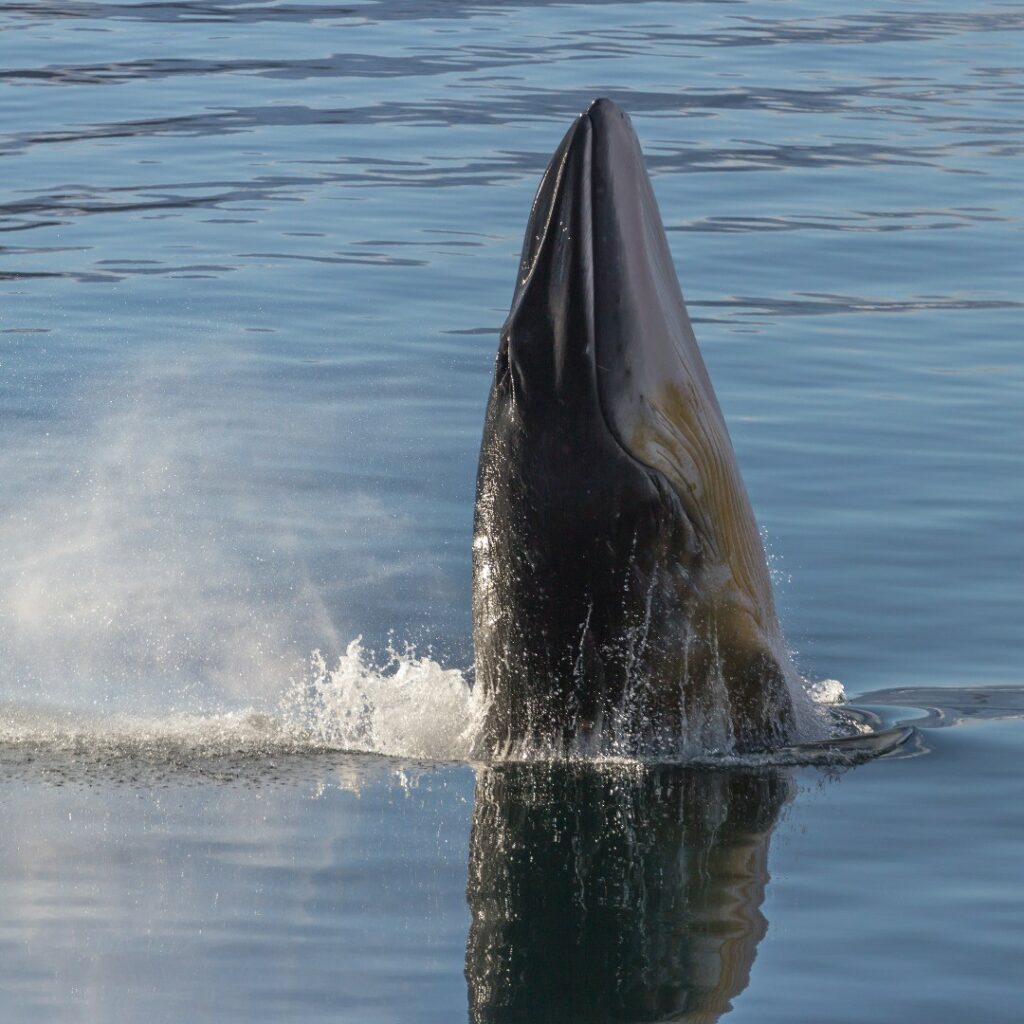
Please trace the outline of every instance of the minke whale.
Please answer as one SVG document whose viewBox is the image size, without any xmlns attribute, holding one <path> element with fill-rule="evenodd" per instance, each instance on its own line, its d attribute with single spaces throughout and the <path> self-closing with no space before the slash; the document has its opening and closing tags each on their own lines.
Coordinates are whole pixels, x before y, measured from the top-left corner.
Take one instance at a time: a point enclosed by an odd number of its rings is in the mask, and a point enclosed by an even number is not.
<svg viewBox="0 0 1024 1024">
<path fill-rule="evenodd" d="M 785 744 L 793 729 L 792 670 L 779 625 L 763 546 L 722 413 L 694 336 L 637 136 L 627 115 L 612 100 L 598 99 L 571 125 L 545 171 L 532 207 L 510 312 L 501 332 L 479 459 L 473 540 L 473 608 L 476 680 L 486 709 L 477 754 L 491 758 L 540 751 L 552 754 L 675 752 L 699 743 L 742 753 Z"/>
</svg>

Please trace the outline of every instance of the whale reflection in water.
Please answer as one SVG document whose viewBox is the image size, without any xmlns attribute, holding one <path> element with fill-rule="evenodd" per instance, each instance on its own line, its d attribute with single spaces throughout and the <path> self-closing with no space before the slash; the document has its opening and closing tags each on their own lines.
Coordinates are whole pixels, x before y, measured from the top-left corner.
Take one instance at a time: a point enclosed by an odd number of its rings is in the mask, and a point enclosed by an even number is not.
<svg viewBox="0 0 1024 1024">
<path fill-rule="evenodd" d="M 758 943 L 768 927 L 760 908 L 768 879 L 767 858 L 770 834 L 792 789 L 788 776 L 778 770 L 718 771 L 678 766 L 568 765 L 505 764 L 482 769 L 478 777 L 470 852 L 468 897 L 471 913 L 466 962 L 471 1022 L 477 1024 L 638 1021 L 714 1022 L 731 1009 L 731 1001 L 746 988 Z"/>
</svg>

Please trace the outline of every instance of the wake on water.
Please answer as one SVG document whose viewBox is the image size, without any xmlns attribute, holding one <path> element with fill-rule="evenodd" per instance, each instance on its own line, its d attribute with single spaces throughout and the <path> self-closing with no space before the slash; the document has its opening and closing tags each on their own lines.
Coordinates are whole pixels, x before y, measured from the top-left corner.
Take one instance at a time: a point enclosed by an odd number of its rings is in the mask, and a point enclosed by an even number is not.
<svg viewBox="0 0 1024 1024">
<path fill-rule="evenodd" d="M 356 638 L 332 666 L 318 650 L 311 656 L 306 676 L 292 681 L 275 705 L 266 710 L 252 707 L 229 710 L 177 710 L 155 715 L 10 704 L 0 707 L 0 750 L 41 758 L 79 756 L 91 762 L 122 760 L 184 765 L 218 758 L 254 760 L 331 753 L 380 755 L 405 761 L 455 762 L 472 760 L 475 743 L 484 715 L 484 704 L 465 673 L 413 652 L 391 652 L 384 666 Z M 807 694 L 816 711 L 817 728 L 799 744 L 763 754 L 738 755 L 726 746 L 702 746 L 699 738 L 716 732 L 704 728 L 668 756 L 660 752 L 656 761 L 730 766 L 780 764 L 843 764 L 879 754 L 893 746 L 899 737 L 877 737 L 864 721 L 834 713 L 843 696 L 841 684 L 831 680 L 809 686 Z M 643 761 L 627 752 L 606 751 L 586 759 L 605 762 Z M 514 759 L 547 760 L 545 750 L 520 751 Z"/>
</svg>

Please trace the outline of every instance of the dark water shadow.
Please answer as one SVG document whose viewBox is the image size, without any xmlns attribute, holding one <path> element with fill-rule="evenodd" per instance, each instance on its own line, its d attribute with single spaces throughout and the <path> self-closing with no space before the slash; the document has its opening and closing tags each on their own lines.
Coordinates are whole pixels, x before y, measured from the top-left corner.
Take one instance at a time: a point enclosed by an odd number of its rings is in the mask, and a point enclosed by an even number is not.
<svg viewBox="0 0 1024 1024">
<path fill-rule="evenodd" d="M 761 909 L 769 876 L 767 866 L 769 837 L 792 790 L 789 775 L 778 769 L 716 771 L 680 766 L 517 765 L 481 769 L 477 782 L 467 889 L 471 920 L 466 957 L 470 1020 L 476 1024 L 656 1021 L 712 1022 L 718 1020 L 747 986 L 758 944 L 768 928 Z"/>
</svg>

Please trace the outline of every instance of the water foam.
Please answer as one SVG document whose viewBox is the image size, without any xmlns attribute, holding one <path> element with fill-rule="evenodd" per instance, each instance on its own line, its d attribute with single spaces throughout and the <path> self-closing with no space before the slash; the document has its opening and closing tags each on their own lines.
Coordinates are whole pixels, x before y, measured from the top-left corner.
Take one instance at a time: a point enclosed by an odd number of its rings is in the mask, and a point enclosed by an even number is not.
<svg viewBox="0 0 1024 1024">
<path fill-rule="evenodd" d="M 293 685 L 281 702 L 282 719 L 289 731 L 325 748 L 369 752 L 400 757 L 445 760 L 469 760 L 483 717 L 483 702 L 461 670 L 444 667 L 430 658 L 417 656 L 414 651 L 390 651 L 387 665 L 378 669 L 358 638 L 352 641 L 332 669 L 318 650 L 313 654 L 311 679 Z"/>
</svg>

